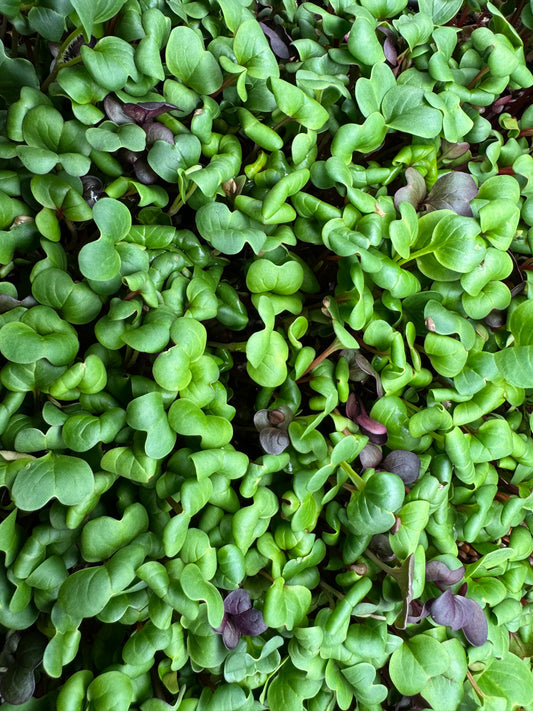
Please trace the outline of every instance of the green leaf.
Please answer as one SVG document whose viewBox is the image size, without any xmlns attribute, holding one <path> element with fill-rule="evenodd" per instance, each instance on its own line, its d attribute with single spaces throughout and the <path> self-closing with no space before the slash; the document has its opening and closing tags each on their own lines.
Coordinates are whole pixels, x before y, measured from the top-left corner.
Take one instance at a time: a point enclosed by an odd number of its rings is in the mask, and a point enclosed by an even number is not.
<svg viewBox="0 0 533 711">
<path fill-rule="evenodd" d="M 271 49 L 267 39 L 257 20 L 251 19 L 242 23 L 239 27 L 235 35 L 233 42 L 233 50 L 237 61 L 239 65 L 246 67 L 248 75 L 255 78 L 266 79 L 269 77 L 279 77 L 279 69 L 278 62 Z"/>
<path fill-rule="evenodd" d="M 163 402 L 163 396 L 158 392 L 151 392 L 136 398 L 128 403 L 126 417 L 128 425 L 134 429 L 147 431 L 144 447 L 145 453 L 153 459 L 162 459 L 172 451 L 176 441 L 176 436 L 169 426 Z"/>
<path fill-rule="evenodd" d="M 181 26 L 172 29 L 166 48 L 166 63 L 170 72 L 187 86 L 200 94 L 211 94 L 218 90 L 222 84 L 223 79 L 220 67 L 213 54 L 205 50 L 201 36 L 189 27 Z"/>
<path fill-rule="evenodd" d="M 281 627 L 285 626 L 289 631 L 302 623 L 311 603 L 311 591 L 300 585 L 285 585 L 285 581 L 282 577 L 278 577 L 273 582 L 266 594 L 263 615 L 266 624 L 270 627 Z"/>
<path fill-rule="evenodd" d="M 134 689 L 133 684 L 129 676 L 119 671 L 107 671 L 96 677 L 89 685 L 87 689 L 87 699 L 94 711 L 128 711 L 134 698 Z"/>
<path fill-rule="evenodd" d="M 275 387 L 280 385 L 285 381 L 287 374 L 287 361 L 289 350 L 286 342 L 282 335 L 276 331 L 265 328 L 266 329 L 252 334 L 246 343 L 247 369 L 250 376 L 260 385 L 268 387 Z"/>
<path fill-rule="evenodd" d="M 375 112 L 370 114 L 362 125 L 354 124 L 344 124 L 339 128 L 334 137 L 331 147 L 331 152 L 333 156 L 337 156 L 347 164 L 351 163 L 352 155 L 354 151 L 362 153 L 369 153 L 379 148 L 384 139 L 387 132 L 387 127 L 384 119 L 381 113 Z"/>
<path fill-rule="evenodd" d="M 533 696 L 533 677 L 529 663 L 506 651 L 500 659 L 494 657 L 488 661 L 486 668 L 480 675 L 474 677 L 481 691 L 490 696 L 503 697 L 507 702 L 506 711 L 522 706 L 526 708 L 531 708 L 531 700 Z"/>
<path fill-rule="evenodd" d="M 17 506 L 23 510 L 32 511 L 40 509 L 52 498 L 56 498 L 62 503 L 69 506 L 79 504 L 88 498 L 94 491 L 94 480 L 92 471 L 88 463 L 81 459 L 67 455 L 50 452 L 42 457 L 29 461 L 25 468 L 18 472 L 12 487 L 12 496 Z"/>
<path fill-rule="evenodd" d="M 383 532 L 389 529 L 395 521 L 394 512 L 398 511 L 404 499 L 405 491 L 402 480 L 395 474 L 384 472 L 372 472 L 365 477 L 363 487 L 352 494 L 347 509 L 347 515 L 350 527 L 357 535 L 374 534 Z"/>
<path fill-rule="evenodd" d="M 276 99 L 277 104 L 280 110 L 288 116 L 295 118 L 298 122 L 307 128 L 314 130 L 320 130 L 329 118 L 328 112 L 318 102 L 311 98 L 301 89 L 283 80 L 276 77 L 272 77 L 268 79 L 271 89 Z"/>
<path fill-rule="evenodd" d="M 180 575 L 180 584 L 186 596 L 193 600 L 205 600 L 207 604 L 207 613 L 209 624 L 213 627 L 217 627 L 221 624 L 224 614 L 224 604 L 221 596 L 217 589 L 209 582 L 205 580 L 198 566 L 192 563 L 186 565 Z"/>
<path fill-rule="evenodd" d="M 115 91 L 124 87 L 129 77 L 135 80 L 138 76 L 134 60 L 134 47 L 120 37 L 108 36 L 99 40 L 93 49 L 83 44 L 81 48 L 81 54 L 84 64 L 92 78 L 101 86 L 109 91 Z"/>
<path fill-rule="evenodd" d="M 499 351 L 494 354 L 494 359 L 498 369 L 501 374 L 507 382 L 516 387 L 523 388 L 529 388 L 533 387 L 533 345 L 519 346 L 509 347 Z M 0 340 L 2 333 L 0 330 Z"/>
<path fill-rule="evenodd" d="M 407 558 L 410 554 L 414 553 L 419 543 L 420 535 L 427 525 L 430 507 L 427 501 L 421 500 L 407 503 L 400 510 L 398 514 L 400 521 L 400 528 L 390 539 L 392 548 L 395 554 L 401 559 Z"/>
<path fill-rule="evenodd" d="M 420 0 L 419 5 L 420 11 L 423 12 L 432 17 L 434 25 L 444 25 L 454 17 L 460 9 L 462 5 L 462 0 Z"/>
<path fill-rule="evenodd" d="M 463 697 L 463 687 L 467 671 L 467 665 L 465 651 L 458 639 L 451 639 L 442 643 L 442 648 L 447 652 L 449 659 L 449 665 L 443 674 L 431 677 L 420 693 L 433 707 L 437 707 L 443 711 L 456 711 Z"/>
<path fill-rule="evenodd" d="M 209 242 L 215 248 L 225 254 L 231 255 L 239 253 L 243 249 L 245 242 L 249 243 L 257 255 L 266 240 L 266 235 L 261 229 L 261 225 L 246 217 L 238 211 L 231 212 L 227 206 L 219 202 L 210 202 L 199 209 L 196 215 L 196 223 L 201 236 Z"/>
<path fill-rule="evenodd" d="M 449 665 L 449 657 L 443 646 L 435 639 L 425 634 L 420 634 L 402 643 L 400 647 L 393 652 L 389 664 L 389 672 L 394 686 L 404 695 L 412 696 L 421 692 L 431 678 L 445 673 Z"/>
<path fill-rule="evenodd" d="M 93 28 L 95 24 L 102 23 L 117 15 L 121 8 L 125 4 L 126 0 L 95 0 L 89 4 L 81 0 L 71 0 L 71 4 L 80 19 L 85 32 L 86 39 L 89 39 L 93 33 Z"/>
<path fill-rule="evenodd" d="M 387 126 L 396 130 L 425 138 L 430 138 L 439 134 L 442 127 L 442 113 L 424 103 L 424 91 L 417 87 L 401 85 L 390 88 L 383 98 L 381 109 Z"/>
<path fill-rule="evenodd" d="M 230 422 L 222 417 L 211 415 L 206 415 L 192 400 L 180 399 L 171 405 L 168 415 L 169 424 L 178 434 L 190 436 L 200 436 L 202 449 L 217 448 L 229 443 L 233 434 L 233 429 Z"/>
<path fill-rule="evenodd" d="M 77 353 L 79 345 L 75 329 L 65 321 L 61 319 L 54 310 L 46 306 L 40 305 L 27 310 L 18 322 L 9 322 L 0 328 L 0 352 L 10 361 L 17 363 L 31 363 L 45 357 L 54 365 L 67 365 L 73 360 Z"/>
<path fill-rule="evenodd" d="M 173 146 L 164 141 L 156 141 L 150 150 L 147 157 L 150 167 L 161 177 L 167 182 L 178 183 L 180 179 L 180 171 L 184 170 L 198 163 L 201 152 L 201 144 L 198 138 L 191 134 L 182 134 L 176 136 Z"/>
</svg>

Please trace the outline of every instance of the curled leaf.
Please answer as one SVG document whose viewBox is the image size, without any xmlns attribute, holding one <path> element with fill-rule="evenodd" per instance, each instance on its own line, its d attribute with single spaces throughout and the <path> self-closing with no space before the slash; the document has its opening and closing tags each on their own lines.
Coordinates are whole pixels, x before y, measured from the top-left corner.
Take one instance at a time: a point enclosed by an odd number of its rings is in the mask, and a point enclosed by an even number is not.
<svg viewBox="0 0 533 711">
<path fill-rule="evenodd" d="M 405 178 L 407 182 L 407 185 L 397 190 L 394 195 L 394 204 L 396 209 L 399 209 L 399 203 L 406 201 L 410 203 L 416 208 L 426 195 L 426 186 L 425 181 L 421 173 L 414 168 L 408 167 L 405 172 Z"/>
<path fill-rule="evenodd" d="M 375 444 L 382 445 L 386 443 L 388 438 L 387 429 L 383 424 L 369 417 L 360 401 L 358 401 L 354 393 L 350 393 L 346 405 L 346 416 L 350 419 L 357 423 L 362 433 L 368 436 L 370 441 Z"/>
<path fill-rule="evenodd" d="M 261 430 L 260 435 L 260 443 L 265 452 L 269 454 L 280 454 L 289 446 L 290 442 L 289 436 L 287 432 L 273 427 L 268 427 Z"/>
<path fill-rule="evenodd" d="M 452 570 L 444 563 L 440 561 L 435 560 L 426 563 L 425 572 L 426 581 L 433 582 L 438 585 L 451 586 L 457 583 L 464 577 L 465 571 L 464 565 L 459 567 L 459 568 Z"/>
<path fill-rule="evenodd" d="M 179 110 L 179 107 L 173 104 L 165 102 L 152 102 L 129 103 L 125 103 L 122 107 L 123 112 L 137 123 L 142 124 L 148 121 L 152 121 L 158 116 L 173 110 Z"/>
<path fill-rule="evenodd" d="M 158 140 L 162 140 L 174 146 L 174 134 L 168 127 L 160 123 L 154 122 L 147 122 L 142 126 L 146 133 L 146 141 L 148 148 Z"/>
<path fill-rule="evenodd" d="M 281 59 L 289 59 L 291 55 L 289 48 L 289 46 L 291 39 L 282 26 L 271 22 L 261 21 L 260 24 L 262 30 L 266 37 L 275 56 Z"/>
</svg>

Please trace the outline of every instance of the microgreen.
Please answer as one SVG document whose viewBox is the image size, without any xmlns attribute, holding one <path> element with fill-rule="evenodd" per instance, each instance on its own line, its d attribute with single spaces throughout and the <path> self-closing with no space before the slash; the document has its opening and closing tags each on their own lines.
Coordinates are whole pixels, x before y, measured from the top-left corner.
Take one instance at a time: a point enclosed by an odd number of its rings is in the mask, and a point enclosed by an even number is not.
<svg viewBox="0 0 533 711">
<path fill-rule="evenodd" d="M 333 0 L 328 3 L 251 0 L 51 0 L 22 3 L 0 0 L 0 625 L 4 633 L 0 654 L 0 708 L 69 711 L 328 711 L 412 709 L 506 711 L 533 708 L 532 556 L 533 548 L 533 317 L 532 2 L 473 0 Z"/>
</svg>

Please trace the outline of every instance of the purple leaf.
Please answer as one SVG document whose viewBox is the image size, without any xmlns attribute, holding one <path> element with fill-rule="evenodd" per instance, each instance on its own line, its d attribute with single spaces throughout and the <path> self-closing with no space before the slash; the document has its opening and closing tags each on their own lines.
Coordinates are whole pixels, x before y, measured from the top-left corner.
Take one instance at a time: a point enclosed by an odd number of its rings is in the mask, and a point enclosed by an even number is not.
<svg viewBox="0 0 533 711">
<path fill-rule="evenodd" d="M 271 454 L 280 454 L 289 446 L 290 442 L 289 435 L 285 430 L 278 429 L 274 427 L 268 427 L 262 429 L 259 437 L 261 446 L 266 453 Z"/>
<path fill-rule="evenodd" d="M 98 177 L 91 175 L 86 175 L 81 178 L 83 190 L 83 198 L 91 208 L 93 207 L 96 201 L 101 197 L 103 190 L 103 183 Z"/>
<path fill-rule="evenodd" d="M 458 594 L 454 594 L 448 589 L 443 594 L 427 603 L 432 619 L 438 624 L 449 626 L 454 632 L 461 628 L 466 638 L 473 646 L 481 646 L 486 642 L 488 635 L 488 624 L 484 612 L 477 602 Z"/>
<path fill-rule="evenodd" d="M 147 146 L 149 147 L 154 144 L 158 140 L 162 140 L 172 145 L 174 144 L 175 140 L 173 132 L 168 127 L 161 123 L 148 121 L 142 125 L 147 137 Z"/>
<path fill-rule="evenodd" d="M 383 457 L 381 449 L 376 445 L 369 442 L 365 446 L 359 454 L 359 458 L 362 465 L 364 469 L 372 468 L 376 468 L 380 463 Z"/>
<path fill-rule="evenodd" d="M 227 649 L 233 649 L 238 645 L 241 635 L 255 636 L 264 632 L 267 628 L 263 618 L 262 612 L 253 608 L 248 590 L 238 589 L 229 593 L 224 600 L 224 617 L 220 626 L 213 629 L 217 633 L 222 634 L 222 640 Z"/>
<path fill-rule="evenodd" d="M 464 577 L 465 571 L 464 565 L 459 567 L 459 568 L 452 570 L 444 563 L 440 561 L 435 560 L 426 563 L 425 572 L 426 581 L 433 582 L 439 585 L 451 586 L 459 582 Z"/>
<path fill-rule="evenodd" d="M 455 631 L 459 630 L 467 620 L 468 609 L 468 605 L 463 602 L 467 599 L 459 595 L 456 595 L 448 589 L 437 598 L 430 600 L 427 604 L 429 608 L 432 619 L 438 624 L 448 626 Z"/>
<path fill-rule="evenodd" d="M 149 185 L 157 182 L 158 176 L 152 169 L 144 158 L 140 158 L 142 159 L 137 159 L 134 163 L 134 170 L 137 180 L 143 184 Z"/>
<path fill-rule="evenodd" d="M 417 624 L 423 619 L 429 616 L 429 611 L 426 607 L 426 603 L 422 604 L 417 600 L 412 600 L 409 606 L 409 611 L 407 617 L 406 623 Z"/>
<path fill-rule="evenodd" d="M 109 119 L 116 124 L 120 124 L 133 123 L 132 119 L 124 112 L 120 103 L 110 94 L 105 97 L 103 104 L 105 112 Z"/>
<path fill-rule="evenodd" d="M 359 410 L 359 403 L 354 393 L 350 393 L 347 400 L 345 408 L 346 416 L 353 421 L 355 421 Z"/>
<path fill-rule="evenodd" d="M 350 393 L 346 405 L 346 416 L 357 423 L 362 433 L 368 436 L 370 441 L 375 444 L 382 445 L 387 442 L 388 436 L 386 427 L 381 423 L 368 416 L 361 402 L 357 398 L 354 393 Z"/>
<path fill-rule="evenodd" d="M 448 173 L 437 180 L 424 202 L 430 211 L 442 209 L 450 209 L 462 216 L 471 217 L 473 214 L 469 203 L 478 195 L 478 189 L 476 184 L 472 177 L 468 174 L 457 171 Z"/>
<path fill-rule="evenodd" d="M 241 634 L 249 636 L 255 636 L 261 634 L 269 628 L 264 621 L 262 612 L 253 607 L 237 616 L 237 624 Z"/>
<path fill-rule="evenodd" d="M 272 27 L 263 21 L 259 23 L 264 33 L 268 40 L 273 53 L 277 57 L 281 59 L 289 59 L 291 55 L 288 46 L 291 41 L 291 39 L 282 26 L 272 23 Z"/>
<path fill-rule="evenodd" d="M 466 598 L 463 599 L 469 602 L 470 613 L 466 623 L 463 626 L 463 633 L 470 644 L 474 646 L 481 646 L 487 641 L 488 635 L 488 623 L 485 615 L 479 604 L 473 600 Z"/>
<path fill-rule="evenodd" d="M 419 203 L 423 200 L 426 194 L 426 186 L 424 178 L 419 171 L 412 167 L 408 167 L 405 172 L 405 178 L 407 182 L 407 186 L 398 189 L 394 195 L 394 205 L 398 211 L 400 203 L 406 201 L 411 203 L 416 208 L 418 208 Z"/>
<path fill-rule="evenodd" d="M 148 121 L 151 121 L 160 115 L 168 112 L 172 110 L 180 110 L 178 106 L 165 102 L 142 102 L 138 103 L 125 103 L 122 108 L 123 112 L 137 123 L 142 124 Z"/>
<path fill-rule="evenodd" d="M 405 484 L 412 484 L 419 478 L 421 460 L 415 453 L 405 450 L 394 450 L 385 457 L 380 468 L 385 471 L 397 474 Z"/>
<path fill-rule="evenodd" d="M 224 609 L 226 614 L 231 615 L 238 615 L 252 608 L 250 596 L 247 590 L 241 588 L 230 592 L 224 600 Z"/>
<path fill-rule="evenodd" d="M 241 633 L 235 621 L 228 617 L 222 631 L 222 639 L 224 644 L 226 648 L 231 650 L 236 648 L 239 642 L 241 635 Z"/>
<path fill-rule="evenodd" d="M 443 139 L 441 142 L 441 148 L 443 152 L 440 159 L 450 160 L 454 160 L 462 156 L 469 150 L 470 146 L 469 142 L 451 143 Z"/>
</svg>

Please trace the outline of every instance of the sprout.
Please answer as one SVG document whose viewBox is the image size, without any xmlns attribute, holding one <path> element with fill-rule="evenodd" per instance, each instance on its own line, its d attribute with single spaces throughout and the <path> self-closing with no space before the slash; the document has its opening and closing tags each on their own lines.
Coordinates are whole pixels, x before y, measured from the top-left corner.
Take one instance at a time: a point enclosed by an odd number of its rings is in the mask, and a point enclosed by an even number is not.
<svg viewBox="0 0 533 711">
<path fill-rule="evenodd" d="M 222 635 L 222 640 L 227 649 L 233 649 L 238 645 L 241 635 L 256 636 L 264 632 L 268 628 L 264 621 L 263 616 L 261 611 L 253 608 L 248 590 L 238 589 L 229 593 L 224 600 L 224 616 L 221 625 L 213 630 Z"/>
</svg>

